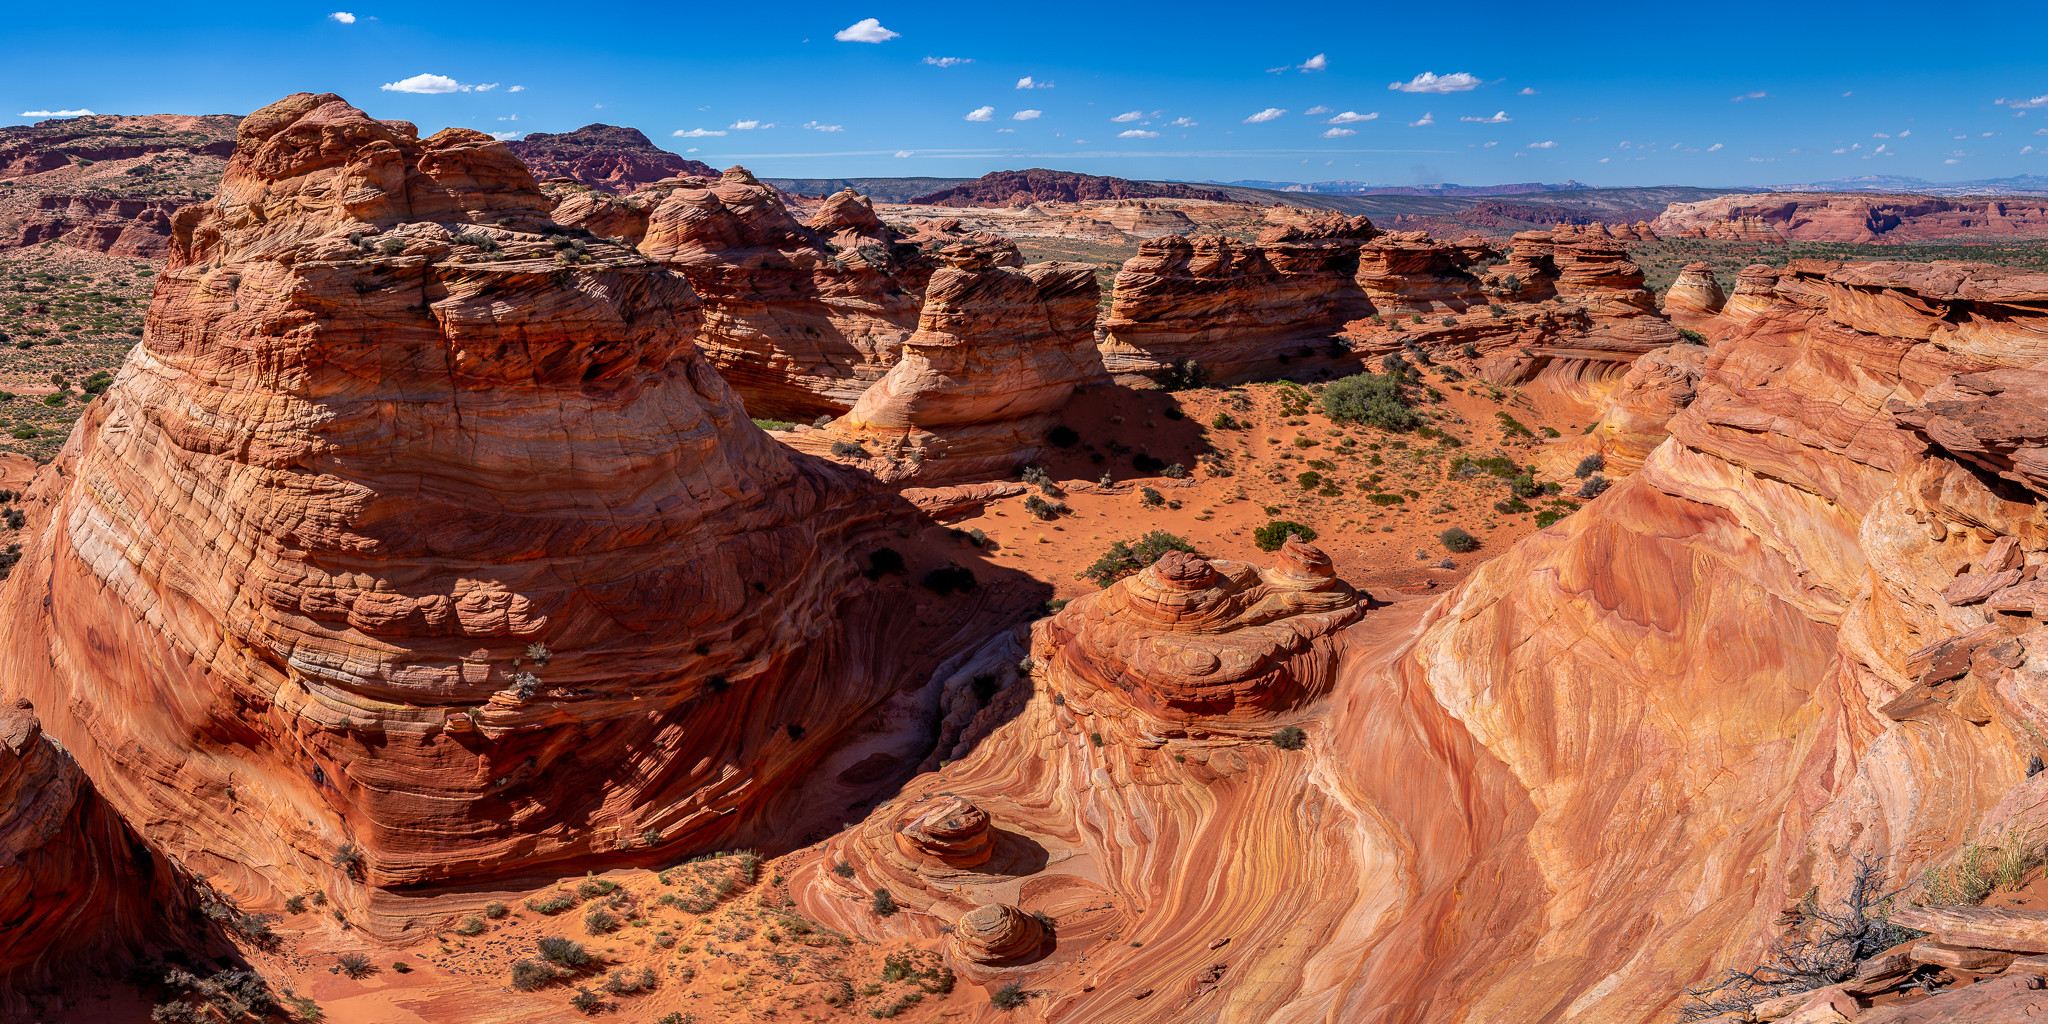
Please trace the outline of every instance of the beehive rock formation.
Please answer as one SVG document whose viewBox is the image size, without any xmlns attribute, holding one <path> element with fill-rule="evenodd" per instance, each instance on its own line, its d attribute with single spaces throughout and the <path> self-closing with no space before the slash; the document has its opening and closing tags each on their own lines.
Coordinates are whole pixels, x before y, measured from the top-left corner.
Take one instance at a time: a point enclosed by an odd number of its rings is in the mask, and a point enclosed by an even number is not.
<svg viewBox="0 0 2048 1024">
<path fill-rule="evenodd" d="M 1388 316 L 1456 312 L 1486 303 L 1480 281 L 1467 268 L 1494 252 L 1478 238 L 1461 245 L 1435 241 L 1419 232 L 1391 232 L 1375 238 L 1360 249 L 1358 279 L 1376 311 Z"/>
<path fill-rule="evenodd" d="M 0 598 L 1 687 L 44 708 L 43 724 L 151 845 L 261 907 L 319 888 L 373 938 L 413 934 L 457 908 L 477 906 L 482 884 L 638 850 L 758 841 L 813 816 L 807 800 L 852 803 L 827 759 L 882 702 L 947 651 L 961 614 L 1005 607 L 999 585 L 956 607 L 919 615 L 852 571 L 888 506 L 844 473 L 771 442 L 691 344 L 699 304 L 680 273 L 632 251 L 562 231 L 523 165 L 489 136 L 455 128 L 421 141 L 407 123 L 376 121 L 333 95 L 297 94 L 248 116 L 217 199 L 183 211 L 142 342 L 39 484 L 51 506 Z"/>
<path fill-rule="evenodd" d="M 1719 314 L 1727 302 L 1727 296 L 1714 276 L 1710 265 L 1703 263 L 1693 263 L 1685 266 L 1666 292 L 1663 311 L 1667 317 L 1688 324 Z"/>
<path fill-rule="evenodd" d="M 1059 413 L 1077 387 L 1106 381 L 1092 330 L 1099 292 L 1091 264 L 1050 262 L 1021 267 L 1013 244 L 953 243 L 939 253 L 942 268 L 931 276 L 916 332 L 903 342 L 901 358 L 841 417 L 824 430 L 796 434 L 792 444 L 819 454 L 832 454 L 834 445 L 855 445 L 863 454 L 848 456 L 887 480 L 930 480 L 1004 474 L 1038 456 Z"/>
</svg>

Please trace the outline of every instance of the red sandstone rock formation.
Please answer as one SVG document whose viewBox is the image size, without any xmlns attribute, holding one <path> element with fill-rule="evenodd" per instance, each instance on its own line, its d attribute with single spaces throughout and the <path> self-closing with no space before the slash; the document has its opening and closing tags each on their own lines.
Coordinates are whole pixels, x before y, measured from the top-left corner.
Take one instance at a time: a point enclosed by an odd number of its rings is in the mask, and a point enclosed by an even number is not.
<svg viewBox="0 0 2048 1024">
<path fill-rule="evenodd" d="M 1692 322 L 1718 315 L 1727 303 L 1727 296 L 1713 275 L 1711 267 L 1704 263 L 1693 263 L 1685 266 L 1666 293 L 1663 310 L 1666 316 L 1689 326 Z"/>
<path fill-rule="evenodd" d="M 896 362 L 903 342 L 914 331 L 929 265 L 915 249 L 898 249 L 865 200 L 846 192 L 827 200 L 809 228 L 795 221 L 776 192 L 741 168 L 730 169 L 715 183 L 690 178 L 656 187 L 666 194 L 652 207 L 639 251 L 683 272 L 706 305 L 698 347 L 740 395 L 752 416 L 803 420 L 846 410 Z"/>
<path fill-rule="evenodd" d="M 161 258 L 168 249 L 171 214 L 179 207 L 200 201 L 212 192 L 224 159 L 232 151 L 238 117 L 231 115 L 185 116 L 176 115 L 128 116 L 100 115 L 42 122 L 32 126 L 0 128 L 0 178 L 12 179 L 12 187 L 0 191 L 0 248 L 52 242 L 139 259 Z"/>
<path fill-rule="evenodd" d="M 882 500 L 855 494 L 851 475 L 789 452 L 759 431 L 692 344 L 698 302 L 680 273 L 622 247 L 579 241 L 549 220 L 549 201 L 502 143 L 460 128 L 421 141 L 409 124 L 374 120 L 332 95 L 297 94 L 247 117 L 218 199 L 182 211 L 142 342 L 30 497 L 50 505 L 0 598 L 0 686 L 45 708 L 44 725 L 152 846 L 265 910 L 289 894 L 321 889 L 370 937 L 414 936 L 480 904 L 488 880 L 555 872 L 581 860 L 763 840 L 859 797 L 836 774 L 872 750 L 831 753 L 953 645 L 953 610 L 921 611 L 853 572 L 867 529 L 882 525 Z M 1025 601 L 985 584 L 972 604 Z"/>
<path fill-rule="evenodd" d="M 2048 237 L 2048 199 L 2033 197 L 1945 199 L 1911 195 L 1830 194 L 1729 195 L 1694 203 L 1673 203 L 1654 223 L 1660 234 L 1752 241 L 1791 240 L 1857 243 L 1931 241 L 1935 240 Z"/>
<path fill-rule="evenodd" d="M 978 179 L 909 200 L 911 205 L 969 206 L 1026 206 L 1038 201 L 1078 202 L 1090 200 L 1154 198 L 1194 199 L 1229 203 L 1229 196 L 1215 190 L 1168 182 L 1145 182 L 1035 168 L 1018 171 L 995 171 Z"/>
<path fill-rule="evenodd" d="M 691 176 L 716 177 L 717 171 L 704 163 L 657 148 L 638 129 L 597 123 L 564 133 L 531 133 L 506 145 L 529 169 L 537 179 L 565 177 L 606 193 L 623 193 L 670 177 Z"/>
<path fill-rule="evenodd" d="M 944 268 L 931 275 L 917 331 L 903 342 L 901 359 L 862 395 L 851 411 L 822 431 L 799 431 L 789 443 L 817 454 L 834 454 L 851 444 L 863 454 L 849 456 L 890 481 L 914 477 L 922 481 L 1005 474 L 1037 457 L 1061 410 L 1077 387 L 1107 380 L 1092 329 L 1100 295 L 1092 264 L 1051 262 L 1022 267 L 1015 246 L 953 243 L 938 254 Z"/>
<path fill-rule="evenodd" d="M 1495 253 L 1479 238 L 1458 244 L 1433 241 L 1424 232 L 1391 232 L 1371 240 L 1360 251 L 1357 279 L 1376 311 L 1386 315 L 1400 315 L 1457 312 L 1488 302 L 1480 281 L 1466 268 Z"/>
<path fill-rule="evenodd" d="M 1277 359 L 1304 347 L 1321 348 L 1350 320 L 1370 312 L 1370 303 L 1356 279 L 1360 246 L 1377 233 L 1365 219 L 1336 217 L 1266 228 L 1252 246 L 1217 236 L 1168 236 L 1147 240 L 1117 274 L 1111 305 L 1099 322 L 1105 334 L 1101 347 L 1105 364 L 1120 384 L 1157 379 L 1179 364 L 1194 360 L 1215 379 L 1226 380 L 1278 366 Z"/>
</svg>

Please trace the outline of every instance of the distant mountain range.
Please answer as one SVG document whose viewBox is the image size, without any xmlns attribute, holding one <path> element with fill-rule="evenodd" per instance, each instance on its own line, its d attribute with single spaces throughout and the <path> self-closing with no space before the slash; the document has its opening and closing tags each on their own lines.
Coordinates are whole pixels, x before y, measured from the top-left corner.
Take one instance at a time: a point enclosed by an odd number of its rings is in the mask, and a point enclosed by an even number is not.
<svg viewBox="0 0 2048 1024">
<path fill-rule="evenodd" d="M 1856 192 L 1905 193 L 1945 197 L 1963 195 L 2008 194 L 2048 194 L 2048 176 L 2027 174 L 2001 178 L 1939 183 L 1913 177 L 1886 175 L 1874 175 L 1777 186 L 1772 191 Z"/>
<path fill-rule="evenodd" d="M 2028 174 L 2002 178 L 1949 182 L 1934 182 L 1910 176 L 1874 175 L 1766 187 L 1736 186 L 1714 188 L 1717 193 L 1804 192 L 1855 192 L 1910 193 L 1935 196 L 2048 193 L 2048 176 Z M 1202 183 L 1266 191 L 1338 195 L 1492 196 L 1591 190 L 1603 188 L 1571 180 L 1560 183 L 1520 183 L 1473 186 L 1448 183 L 1417 185 L 1389 185 L 1345 180 L 1302 182 L 1254 180 L 1221 181 L 1207 180 Z"/>
<path fill-rule="evenodd" d="M 1471 186 L 1448 183 L 1406 186 L 1378 184 L 1346 180 L 1307 183 L 1257 180 L 1238 180 L 1229 182 L 1209 181 L 1204 183 L 1273 191 L 1341 195 L 1387 195 L 1472 196 L 1476 197 L 1593 189 L 1598 187 L 1571 180 L 1558 184 L 1530 182 L 1479 186 Z"/>
</svg>

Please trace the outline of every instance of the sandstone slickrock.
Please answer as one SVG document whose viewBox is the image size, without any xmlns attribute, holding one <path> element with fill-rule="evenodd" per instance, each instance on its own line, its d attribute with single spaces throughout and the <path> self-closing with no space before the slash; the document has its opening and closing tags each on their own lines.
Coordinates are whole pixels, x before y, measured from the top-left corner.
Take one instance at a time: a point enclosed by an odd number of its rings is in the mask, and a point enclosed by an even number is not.
<svg viewBox="0 0 2048 1024">
<path fill-rule="evenodd" d="M 0 597 L 1 686 L 46 708 L 43 724 L 148 843 L 256 907 L 319 888 L 372 938 L 413 935 L 477 904 L 491 880 L 550 874 L 582 860 L 766 840 L 857 798 L 840 773 L 866 716 L 954 648 L 960 619 L 1035 600 L 990 583 L 957 603 L 923 612 L 852 571 L 869 531 L 888 522 L 891 499 L 862 491 L 852 476 L 770 441 L 691 344 L 698 303 L 681 274 L 644 256 L 559 229 L 526 168 L 497 140 L 457 128 L 421 141 L 409 124 L 374 120 L 333 95 L 296 94 L 247 117 L 217 199 L 182 211 L 142 341 L 31 496 L 52 506 Z"/>
<path fill-rule="evenodd" d="M 845 444 L 861 449 L 856 457 L 882 478 L 931 480 L 1006 473 L 1036 458 L 1075 388 L 1107 380 L 1092 331 L 1100 292 L 1092 264 L 1049 262 L 1020 267 L 1016 248 L 1007 242 L 995 245 L 955 243 L 939 252 L 943 268 L 931 275 L 916 332 L 903 342 L 900 360 L 862 394 L 851 410 L 824 430 L 796 433 L 789 443 L 823 455 Z"/>
<path fill-rule="evenodd" d="M 569 178 L 591 188 L 610 193 L 623 193 L 668 178 L 694 175 L 714 178 L 717 172 L 708 165 L 655 147 L 639 129 L 596 123 L 565 133 L 534 132 L 507 144 L 507 148 L 527 166 L 536 179 Z"/>
<path fill-rule="evenodd" d="M 1479 280 L 1466 268 L 1495 253 L 1481 240 L 1473 239 L 1470 245 L 1452 245 L 1432 240 L 1424 232 L 1390 232 L 1373 239 L 1360 248 L 1358 279 L 1377 313 L 1396 315 L 1460 312 L 1487 301 Z"/>
<path fill-rule="evenodd" d="M 1227 380 L 1279 365 L 1277 360 L 1304 347 L 1320 349 L 1349 321 L 1370 312 L 1372 305 L 1357 280 L 1360 247 L 1377 233 L 1365 218 L 1332 217 L 1266 228 L 1250 246 L 1216 235 L 1166 236 L 1147 240 L 1117 274 L 1110 306 L 1101 319 L 1103 361 L 1119 384 L 1158 380 L 1179 365 L 1193 360 L 1215 379 Z"/>
<path fill-rule="evenodd" d="M 1928 241 L 1953 238 L 2015 238 L 2048 237 L 2048 200 L 2037 196 L 1947 199 L 1916 195 L 1836 194 L 1819 193 L 1731 195 L 1690 203 L 1673 203 L 1653 224 L 1660 235 L 1774 242 L 1787 240 L 1857 243 Z"/>
<path fill-rule="evenodd" d="M 652 209 L 638 251 L 683 272 L 706 305 L 698 345 L 755 416 L 803 420 L 845 411 L 896 362 L 905 339 L 915 330 L 929 264 L 915 247 L 899 246 L 863 198 L 843 192 L 827 200 L 810 227 L 797 222 L 773 189 L 736 166 L 715 181 L 687 179 L 657 187 L 666 193 Z"/>
</svg>

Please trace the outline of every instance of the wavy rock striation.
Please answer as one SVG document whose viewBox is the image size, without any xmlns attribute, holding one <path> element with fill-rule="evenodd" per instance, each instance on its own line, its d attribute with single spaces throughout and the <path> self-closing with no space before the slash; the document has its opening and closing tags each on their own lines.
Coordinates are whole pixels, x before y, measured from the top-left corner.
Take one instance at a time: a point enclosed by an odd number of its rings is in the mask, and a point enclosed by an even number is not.
<svg viewBox="0 0 2048 1024">
<path fill-rule="evenodd" d="M 1672 204 L 1653 224 L 1660 235 L 1774 242 L 1789 240 L 1852 243 L 1914 242 L 1958 238 L 2024 238 L 2048 236 L 2048 199 L 2037 197 L 2005 197 L 1948 199 L 1911 195 L 1801 193 L 1722 196 L 1698 202 Z"/>
<path fill-rule="evenodd" d="M 373 938 L 415 934 L 477 904 L 492 880 L 551 874 L 583 859 L 776 839 L 815 826 L 824 805 L 853 803 L 836 758 L 868 714 L 949 653 L 960 616 L 1010 614 L 999 584 L 949 606 L 920 610 L 852 572 L 866 530 L 885 522 L 882 498 L 861 496 L 848 475 L 769 441 L 691 343 L 698 302 L 680 273 L 621 247 L 577 241 L 549 219 L 548 201 L 516 158 L 489 136 L 454 128 L 421 141 L 408 123 L 376 121 L 332 95 L 297 94 L 247 117 L 218 198 L 179 213 L 171 265 L 160 278 L 145 337 L 31 497 L 52 507 L 0 598 L 6 689 L 53 710 L 43 722 L 150 844 L 257 908 L 318 887 Z"/>
</svg>

